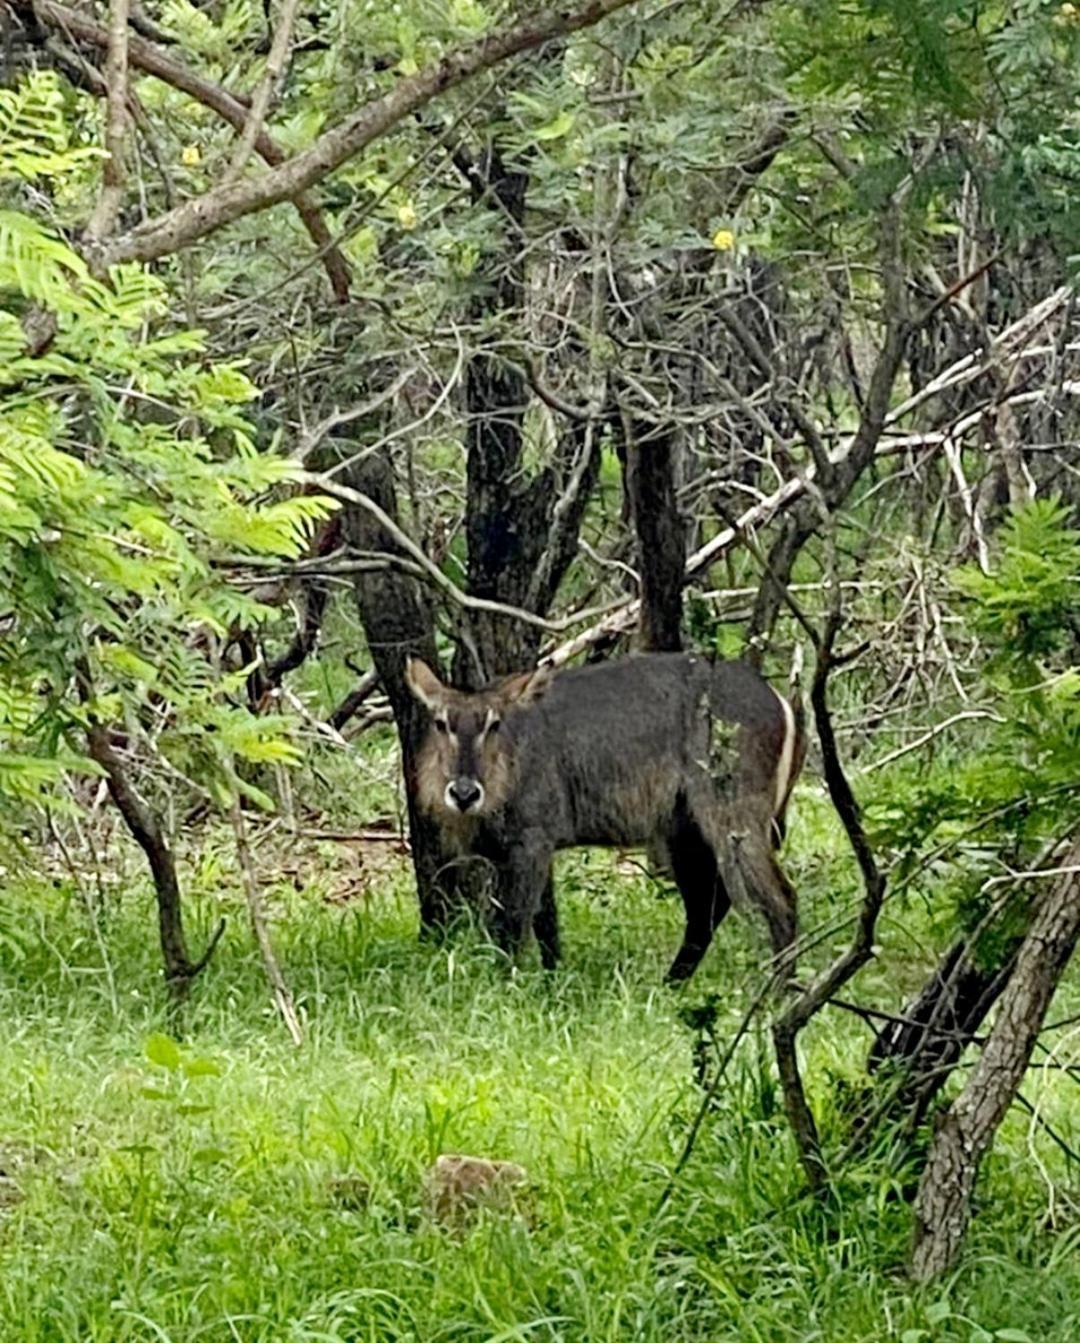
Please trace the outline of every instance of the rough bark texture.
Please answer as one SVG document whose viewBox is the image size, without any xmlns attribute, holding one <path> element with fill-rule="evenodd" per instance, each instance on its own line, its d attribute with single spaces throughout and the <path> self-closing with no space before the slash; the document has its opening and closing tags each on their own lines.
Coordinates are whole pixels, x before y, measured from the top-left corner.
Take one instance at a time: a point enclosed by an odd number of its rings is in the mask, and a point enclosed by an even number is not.
<svg viewBox="0 0 1080 1343">
<path fill-rule="evenodd" d="M 465 393 L 468 420 L 467 439 L 466 530 L 470 595 L 521 606 L 544 545 L 547 481 L 543 475 L 529 479 L 523 465 L 523 421 L 528 395 L 524 374 L 482 345 L 472 353 L 466 372 Z M 523 302 L 523 274 L 519 241 L 526 205 L 528 174 L 505 165 L 497 149 L 491 146 L 479 161 L 472 164 L 469 179 L 473 202 L 494 201 L 506 225 L 504 252 L 495 258 L 489 291 L 474 302 L 470 316 L 478 324 L 519 313 Z M 540 633 L 522 623 L 482 612 L 470 622 L 471 648 L 462 643 L 455 664 L 455 679 L 473 689 L 500 673 L 521 669 L 535 662 Z"/>
<path fill-rule="evenodd" d="M 677 432 L 668 428 L 644 438 L 627 433 L 625 465 L 627 492 L 637 541 L 641 604 L 637 642 L 642 649 L 650 651 L 678 651 L 681 647 L 682 596 L 685 568 L 686 524 L 677 500 L 680 448 Z"/>
<path fill-rule="evenodd" d="M 1002 994 L 998 1016 L 980 1060 L 960 1096 L 945 1115 L 934 1138 L 920 1184 L 915 1210 L 915 1237 L 911 1272 L 918 1281 L 927 1281 L 950 1268 L 958 1256 L 970 1215 L 970 1200 L 981 1161 L 1019 1087 L 1054 992 L 1080 935 L 1080 844 L 1076 844 L 1063 865 L 1066 870 L 1039 901 L 1033 921 L 1019 953 L 1014 972 Z"/>
<path fill-rule="evenodd" d="M 530 394 L 524 373 L 482 345 L 471 356 L 466 373 L 467 445 L 466 525 L 470 595 L 545 614 L 576 552 L 580 525 L 600 468 L 599 434 L 576 422 L 561 435 L 552 462 L 530 476 L 525 459 L 524 417 Z M 521 243 L 529 181 L 528 174 L 506 164 L 493 146 L 482 157 L 466 165 L 473 201 L 496 201 L 506 226 L 504 251 L 494 259 L 490 289 L 474 305 L 470 315 L 476 325 L 494 325 L 500 318 L 519 323 L 526 299 Z M 535 665 L 542 631 L 517 619 L 482 611 L 472 615 L 455 659 L 454 678 L 464 688 L 477 688 L 495 676 Z"/>
<path fill-rule="evenodd" d="M 903 1070 L 894 1096 L 877 1118 L 902 1118 L 909 1133 L 920 1126 L 934 1097 L 940 1092 L 967 1045 L 976 1034 L 1007 983 L 1022 939 L 1018 938 L 995 967 L 979 964 L 967 939 L 961 940 L 951 946 L 916 998 L 904 1009 L 903 1020 L 888 1024 L 875 1039 L 868 1058 L 868 1070 L 874 1074 L 885 1065 Z"/>
<path fill-rule="evenodd" d="M 391 704 L 400 743 L 406 787 L 411 851 L 413 856 L 422 928 L 432 931 L 445 923 L 450 909 L 448 893 L 439 879 L 442 857 L 437 828 L 415 805 L 415 763 L 426 725 L 424 712 L 408 690 L 404 677 L 405 659 L 415 655 L 436 666 L 433 616 L 419 585 L 412 576 L 388 569 L 360 573 L 355 581 L 357 600 L 375 670 Z M 397 503 L 391 466 L 385 457 L 369 458 L 351 473 L 350 484 L 374 499 L 391 518 L 397 518 Z M 371 514 L 354 506 L 345 510 L 345 532 L 350 544 L 362 551 L 395 554 L 396 547 Z"/>
</svg>

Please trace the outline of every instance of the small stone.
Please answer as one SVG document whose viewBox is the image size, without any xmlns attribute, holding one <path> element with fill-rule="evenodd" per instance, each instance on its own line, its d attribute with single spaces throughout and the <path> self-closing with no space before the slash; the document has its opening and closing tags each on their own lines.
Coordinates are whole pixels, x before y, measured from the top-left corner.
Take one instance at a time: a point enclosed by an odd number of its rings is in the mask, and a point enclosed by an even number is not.
<svg viewBox="0 0 1080 1343">
<path fill-rule="evenodd" d="M 443 1154 L 438 1157 L 428 1172 L 425 1181 L 425 1205 L 432 1218 L 445 1226 L 458 1226 L 482 1208 L 505 1212 L 517 1211 L 518 1195 L 528 1179 L 525 1169 L 514 1162 L 454 1154 Z"/>
</svg>

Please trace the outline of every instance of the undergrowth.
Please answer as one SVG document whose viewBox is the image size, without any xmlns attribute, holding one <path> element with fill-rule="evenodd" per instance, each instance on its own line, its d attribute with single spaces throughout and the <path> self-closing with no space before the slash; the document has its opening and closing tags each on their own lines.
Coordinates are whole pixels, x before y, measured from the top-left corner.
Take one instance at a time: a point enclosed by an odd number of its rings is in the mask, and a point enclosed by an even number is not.
<svg viewBox="0 0 1080 1343">
<path fill-rule="evenodd" d="M 1080 1329 L 1080 1256 L 1067 1157 L 1024 1112 L 1012 1116 L 983 1175 L 977 1220 L 959 1274 L 924 1293 L 902 1275 L 910 1230 L 904 1173 L 875 1158 L 842 1170 L 825 1206 L 807 1200 L 791 1150 L 763 1036 L 750 1031 L 669 1200 L 660 1200 L 699 1101 L 687 1007 L 710 1002 L 719 1037 L 734 1030 L 753 988 L 760 946 L 744 922 L 728 919 L 696 980 L 679 994 L 662 986 L 662 971 L 678 940 L 679 903 L 612 854 L 577 855 L 561 864 L 566 962 L 550 977 L 529 964 L 512 973 L 480 935 L 466 933 L 443 945 L 418 942 L 407 862 L 389 848 L 265 842 L 259 849 L 276 944 L 305 1022 L 305 1045 L 295 1050 L 274 1014 L 245 923 L 228 852 L 205 835 L 186 867 L 188 905 L 198 938 L 226 911 L 229 933 L 178 1015 L 164 1001 L 149 897 L 134 865 L 97 890 L 64 876 L 6 875 L 0 928 L 0 1339 L 21 1341 L 360 1340 L 802 1341 L 1072 1340 Z M 461 1234 L 438 1228 L 423 1209 L 423 1172 L 441 1151 L 509 1158 L 528 1168 L 530 1192 L 518 1215 L 484 1213 Z M 868 1033 L 857 1017 L 831 1010 L 807 1034 L 807 1069 L 828 1146 L 841 1150 L 843 1115 L 831 1098 L 860 1083 Z M 790 862 L 818 920 L 851 898 L 849 862 L 811 797 L 800 808 Z M 856 985 L 861 1000 L 899 1006 L 898 962 L 917 983 L 932 914 L 913 899 L 884 922 L 892 981 L 872 965 Z M 1025 1094 L 1061 1133 L 1076 1138 L 1075 1082 L 1050 1067 L 1034 1073 Z"/>
</svg>

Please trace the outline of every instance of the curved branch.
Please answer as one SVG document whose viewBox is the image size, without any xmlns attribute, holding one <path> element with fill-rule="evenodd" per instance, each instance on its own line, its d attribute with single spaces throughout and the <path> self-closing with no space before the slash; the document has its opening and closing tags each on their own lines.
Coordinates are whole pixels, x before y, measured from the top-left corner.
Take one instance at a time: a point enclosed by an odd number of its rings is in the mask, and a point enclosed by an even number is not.
<svg viewBox="0 0 1080 1343">
<path fill-rule="evenodd" d="M 105 140 L 108 157 L 104 163 L 100 194 L 84 235 L 84 243 L 97 244 L 112 232 L 116 224 L 122 203 L 127 174 L 125 161 L 128 126 L 128 46 L 129 0 L 112 0 L 109 17 L 107 57 L 104 74 L 107 105 Z"/>
<path fill-rule="evenodd" d="M 401 80 L 385 95 L 366 104 L 355 114 L 320 137 L 311 147 L 259 177 L 220 185 L 113 240 L 99 250 L 96 260 L 105 265 L 130 260 L 151 260 L 176 252 L 228 223 L 293 197 L 314 185 L 439 94 L 516 55 L 589 26 L 628 5 L 633 0 L 585 0 L 578 9 L 560 8 L 495 33 L 449 54 L 417 74 Z M 52 0 L 41 0 L 47 8 L 55 8 Z"/>
<path fill-rule="evenodd" d="M 130 65 L 163 81 L 214 111 L 241 134 L 249 119 L 249 101 L 204 77 L 144 38 L 129 33 L 127 46 Z M 340 303 L 349 299 L 349 271 L 344 257 L 337 247 L 318 207 L 307 193 L 299 192 L 293 195 L 293 203 L 312 241 L 323 255 L 323 262 L 335 296 Z M 53 0 L 10 0 L 14 8 L 33 12 L 43 22 L 101 49 L 108 49 L 109 31 L 83 13 Z M 273 167 L 286 163 L 286 153 L 263 128 L 254 139 L 254 148 L 265 162 Z"/>
</svg>

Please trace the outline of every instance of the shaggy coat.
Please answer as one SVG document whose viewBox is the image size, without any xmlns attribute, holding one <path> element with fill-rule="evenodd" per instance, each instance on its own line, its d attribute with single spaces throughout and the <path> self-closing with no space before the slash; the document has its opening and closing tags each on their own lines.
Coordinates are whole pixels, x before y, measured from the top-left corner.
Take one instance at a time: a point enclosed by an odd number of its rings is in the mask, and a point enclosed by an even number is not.
<svg viewBox="0 0 1080 1343">
<path fill-rule="evenodd" d="M 423 663 L 409 662 L 409 687 L 431 712 L 432 726 L 418 758 L 417 802 L 439 820 L 449 848 L 490 857 L 503 876 L 498 930 L 504 944 L 513 949 L 535 926 L 545 963 L 553 963 L 559 953 L 549 874 L 554 851 L 579 845 L 644 846 L 665 856 L 686 903 L 687 935 L 670 972 L 677 979 L 693 973 L 733 895 L 745 893 L 764 910 L 777 949 L 794 937 L 794 897 L 773 856 L 788 799 L 806 752 L 800 714 L 748 665 L 687 654 L 654 654 L 554 673 L 545 668 L 504 679 L 473 695 L 448 689 Z"/>
</svg>

